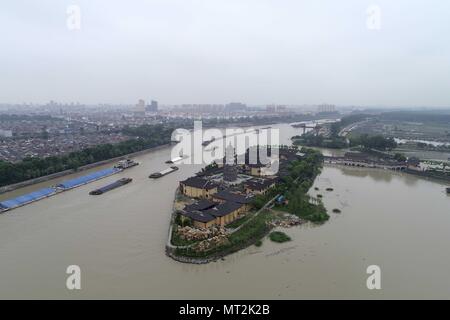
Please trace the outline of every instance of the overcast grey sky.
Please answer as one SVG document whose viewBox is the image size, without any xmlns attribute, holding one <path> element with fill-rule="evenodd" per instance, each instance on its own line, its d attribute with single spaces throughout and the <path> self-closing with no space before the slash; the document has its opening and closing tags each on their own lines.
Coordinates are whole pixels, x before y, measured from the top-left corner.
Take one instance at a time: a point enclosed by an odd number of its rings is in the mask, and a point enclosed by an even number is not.
<svg viewBox="0 0 450 320">
<path fill-rule="evenodd" d="M 313 104 L 325 102 L 342 105 L 429 106 L 450 106 L 450 2 L 443 0 L 387 0 L 383 1 L 347 0 L 146 0 L 69 0 L 4 0 L 0 5 L 0 102 L 17 102 L 78 101 L 86 103 L 133 103 L 140 98 L 157 100 L 164 104 L 193 103 L 222 103 L 240 101 L 250 104 L 282 103 L 291 104 Z M 81 30 L 70 30 L 67 26 L 67 9 L 68 5 L 78 5 L 81 10 Z M 380 30 L 367 28 L 367 7 L 377 4 L 381 10 Z"/>
</svg>

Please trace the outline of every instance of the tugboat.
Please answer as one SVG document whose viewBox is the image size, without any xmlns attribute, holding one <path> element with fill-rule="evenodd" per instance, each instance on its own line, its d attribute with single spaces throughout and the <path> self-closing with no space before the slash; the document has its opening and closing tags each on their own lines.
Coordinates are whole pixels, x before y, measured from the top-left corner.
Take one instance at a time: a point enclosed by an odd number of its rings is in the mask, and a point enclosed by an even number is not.
<svg viewBox="0 0 450 320">
<path fill-rule="evenodd" d="M 133 181 L 132 180 L 131 178 L 123 178 L 121 179 L 120 179 L 115 182 L 98 189 L 94 190 L 89 193 L 91 195 L 100 195 L 106 192 L 110 191 L 114 189 L 125 185 Z"/>
<path fill-rule="evenodd" d="M 150 178 L 156 179 L 171 173 L 179 169 L 179 168 L 175 166 L 171 166 L 171 167 L 159 172 L 152 173 L 149 177 Z"/>
<path fill-rule="evenodd" d="M 118 164 L 114 166 L 115 168 L 124 170 L 135 166 L 139 165 L 139 163 L 129 159 L 125 159 L 118 162 Z"/>
</svg>

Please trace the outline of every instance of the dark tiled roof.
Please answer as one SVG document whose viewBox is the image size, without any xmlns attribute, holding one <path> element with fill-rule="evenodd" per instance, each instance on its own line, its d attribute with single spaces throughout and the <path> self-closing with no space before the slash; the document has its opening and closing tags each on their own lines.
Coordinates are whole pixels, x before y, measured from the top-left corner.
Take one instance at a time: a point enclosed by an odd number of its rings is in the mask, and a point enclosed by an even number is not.
<svg viewBox="0 0 450 320">
<path fill-rule="evenodd" d="M 227 190 L 222 190 L 213 195 L 213 198 L 229 201 L 236 202 L 234 203 L 246 204 L 251 203 L 253 197 L 249 197 L 244 195 L 231 192 Z"/>
<path fill-rule="evenodd" d="M 250 180 L 246 182 L 245 181 L 245 186 L 253 190 L 262 190 L 267 188 L 271 185 L 275 183 L 276 181 L 272 179 L 266 179 L 262 180 Z"/>
<path fill-rule="evenodd" d="M 181 181 L 181 183 L 187 186 L 204 189 L 212 189 L 216 187 L 216 185 L 215 184 L 210 182 L 207 180 L 197 177 L 191 177 L 183 181 Z"/>
<path fill-rule="evenodd" d="M 201 211 L 212 208 L 212 207 L 216 205 L 216 203 L 212 201 L 206 199 L 202 199 L 190 205 L 185 206 L 184 210 L 187 211 Z"/>
<path fill-rule="evenodd" d="M 192 220 L 202 222 L 209 222 L 215 219 L 215 217 L 211 215 L 204 212 L 198 211 L 182 211 L 181 214 L 192 219 Z"/>
<path fill-rule="evenodd" d="M 228 201 L 218 205 L 217 207 L 204 211 L 204 213 L 217 217 L 219 217 L 227 215 L 243 206 L 243 204 L 236 203 L 234 202 Z"/>
</svg>

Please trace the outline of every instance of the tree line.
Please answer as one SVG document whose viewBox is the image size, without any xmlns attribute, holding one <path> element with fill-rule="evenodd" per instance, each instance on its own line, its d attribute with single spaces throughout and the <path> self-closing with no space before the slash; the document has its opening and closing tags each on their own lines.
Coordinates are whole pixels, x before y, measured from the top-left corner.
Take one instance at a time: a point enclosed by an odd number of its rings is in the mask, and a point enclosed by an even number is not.
<svg viewBox="0 0 450 320">
<path fill-rule="evenodd" d="M 171 126 L 155 125 L 144 125 L 139 127 L 133 128 L 128 127 L 123 129 L 124 134 L 130 136 L 130 139 L 116 144 L 102 144 L 64 155 L 58 156 L 52 156 L 44 158 L 28 157 L 17 163 L 13 163 L 0 160 L 0 186 L 3 186 L 20 182 L 71 169 L 76 170 L 82 166 L 109 159 L 140 151 L 165 144 L 170 143 L 172 133 L 175 128 Z"/>
<path fill-rule="evenodd" d="M 289 212 L 309 221 L 318 222 L 323 222 L 329 219 L 328 215 L 325 208 L 321 203 L 317 204 L 310 203 L 310 198 L 307 192 L 312 186 L 316 177 L 321 171 L 323 160 L 323 155 L 317 150 L 302 148 L 302 152 L 306 154 L 301 159 L 291 162 L 288 169 L 289 174 L 281 177 L 280 182 L 265 195 L 260 195 L 256 196 L 252 203 L 255 208 L 259 209 L 272 198 L 278 194 L 284 195 L 288 202 L 287 207 Z"/>
<path fill-rule="evenodd" d="M 330 126 L 330 130 L 332 138 L 333 137 L 338 137 L 340 131 L 347 126 L 353 123 L 363 121 L 368 118 L 373 117 L 373 115 L 367 114 L 354 114 L 347 116 L 343 117 L 340 121 L 332 123 Z"/>
<path fill-rule="evenodd" d="M 381 135 L 374 135 L 362 134 L 360 135 L 352 135 L 350 138 L 350 146 L 361 146 L 367 150 L 373 149 L 385 151 L 386 150 L 392 150 L 398 145 L 392 137 L 386 138 Z"/>
<path fill-rule="evenodd" d="M 336 149 L 343 148 L 347 148 L 348 144 L 345 138 L 341 137 L 336 137 L 326 138 L 320 135 L 316 135 L 313 133 L 308 132 L 305 135 L 293 137 L 293 145 L 301 145 L 309 147 L 313 147 L 332 148 Z"/>
</svg>

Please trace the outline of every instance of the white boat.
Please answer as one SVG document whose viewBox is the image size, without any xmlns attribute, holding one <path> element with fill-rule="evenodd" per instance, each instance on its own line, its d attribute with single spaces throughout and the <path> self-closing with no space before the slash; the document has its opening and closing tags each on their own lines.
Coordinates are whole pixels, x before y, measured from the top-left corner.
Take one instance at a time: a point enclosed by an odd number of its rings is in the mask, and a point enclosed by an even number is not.
<svg viewBox="0 0 450 320">
<path fill-rule="evenodd" d="M 135 166 L 139 165 L 139 163 L 129 159 L 125 159 L 118 162 L 118 164 L 114 167 L 116 168 L 124 170 Z"/>
</svg>

